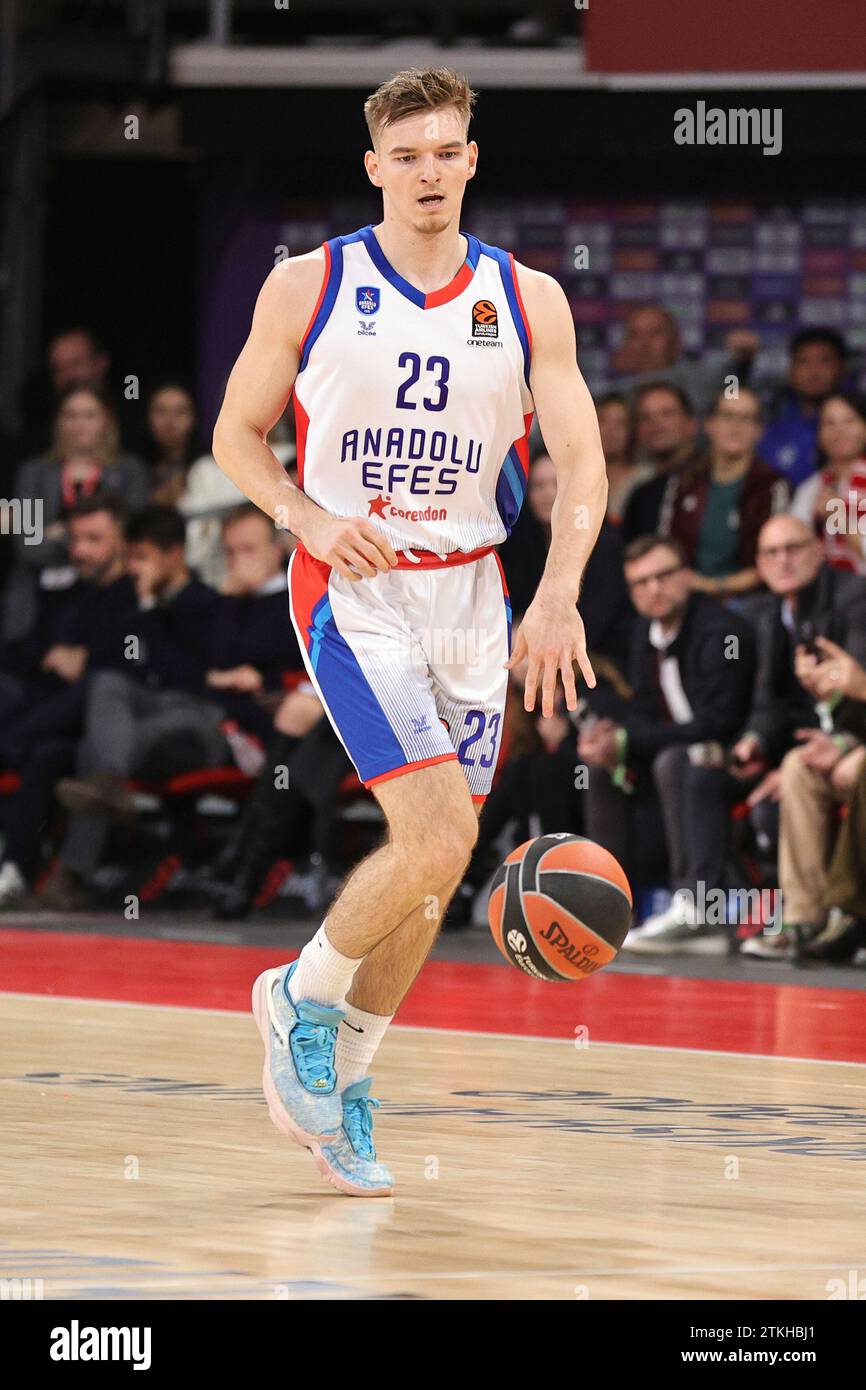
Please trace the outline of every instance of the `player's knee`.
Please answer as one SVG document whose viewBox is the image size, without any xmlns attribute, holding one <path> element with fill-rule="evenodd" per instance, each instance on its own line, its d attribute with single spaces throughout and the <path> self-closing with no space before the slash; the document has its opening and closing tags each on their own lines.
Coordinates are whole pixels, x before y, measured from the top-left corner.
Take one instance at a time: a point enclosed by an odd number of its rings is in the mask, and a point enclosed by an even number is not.
<svg viewBox="0 0 866 1390">
<path fill-rule="evenodd" d="M 422 822 L 399 820 L 391 824 L 391 842 L 399 852 L 404 874 L 417 876 L 419 883 L 444 883 L 449 879 L 462 874 L 470 858 L 478 833 L 478 825 L 471 802 L 467 800 L 467 806 L 438 808 L 434 805 L 429 806 Z"/>
<path fill-rule="evenodd" d="M 425 836 L 425 848 L 430 861 L 431 868 L 442 882 L 462 874 L 470 860 L 478 835 L 478 823 L 470 801 L 467 810 L 441 817 L 440 823 L 430 827 L 429 836 Z"/>
</svg>

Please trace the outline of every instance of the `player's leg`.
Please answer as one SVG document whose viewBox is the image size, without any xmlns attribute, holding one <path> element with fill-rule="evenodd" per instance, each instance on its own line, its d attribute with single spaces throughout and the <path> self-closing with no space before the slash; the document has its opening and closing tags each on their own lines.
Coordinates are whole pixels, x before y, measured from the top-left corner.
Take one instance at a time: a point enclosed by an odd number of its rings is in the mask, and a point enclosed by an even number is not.
<svg viewBox="0 0 866 1390">
<path fill-rule="evenodd" d="M 386 1020 L 394 1014 L 433 946 L 443 917 L 467 867 L 464 835 L 471 851 L 477 839 L 477 818 L 491 787 L 501 739 L 507 680 L 504 663 L 508 656 L 510 608 L 501 571 L 493 555 L 460 572 L 434 575 L 428 608 L 434 623 L 423 635 L 438 715 L 448 731 L 459 760 L 378 784 L 373 790 L 385 813 L 392 837 L 414 821 L 410 839 L 421 844 L 436 836 L 440 819 L 461 838 L 461 848 L 454 875 L 437 885 L 428 873 L 422 900 L 371 949 L 355 974 L 346 998 L 347 1006 Z M 352 878 L 328 917 L 328 934 L 337 945 L 346 919 L 338 912 L 355 884 Z"/>
<path fill-rule="evenodd" d="M 385 782 L 375 790 L 388 822 L 389 842 L 360 865 L 347 882 L 327 917 L 327 941 L 372 940 L 376 916 L 383 917 L 391 928 L 361 960 L 342 1005 L 343 1015 L 338 1030 L 335 1065 L 343 1108 L 343 1123 L 337 1140 L 310 1145 L 318 1168 L 340 1191 L 359 1196 L 389 1195 L 394 1185 L 390 1171 L 378 1160 L 373 1142 L 369 1066 L 396 1011 L 432 947 L 444 912 L 468 863 L 477 832 L 476 811 L 457 762 L 451 761 Z M 411 869 L 407 880 L 428 890 L 400 922 L 393 926 L 394 909 L 389 900 L 393 875 Z M 431 855 L 430 842 L 440 838 L 432 825 L 448 825 L 447 855 Z M 424 868 L 427 881 L 414 877 L 419 862 Z M 446 865 L 451 866 L 447 877 L 441 878 Z"/>
<path fill-rule="evenodd" d="M 464 876 L 460 871 L 437 891 L 425 894 L 424 900 L 387 936 L 376 945 L 364 959 L 354 978 L 346 1000 L 349 1005 L 377 1016 L 393 1015 L 414 981 L 437 938 L 445 912 Z M 484 804 L 478 801 L 473 809 L 479 817 Z"/>
<path fill-rule="evenodd" d="M 253 1009 L 265 1048 L 263 1084 L 274 1124 L 304 1145 L 340 1131 L 342 1110 L 334 1061 L 341 1006 L 364 955 L 414 910 L 426 892 L 435 892 L 460 870 L 475 838 L 454 817 L 440 815 L 432 832 L 421 813 L 406 812 L 399 827 L 391 826 L 388 841 L 356 869 L 336 906 L 334 937 L 323 924 L 295 962 L 263 973 L 253 987 Z M 454 749 L 437 715 L 422 657 L 405 617 L 405 602 L 413 577 L 386 573 L 355 586 L 299 548 L 289 564 L 290 609 L 309 676 L 331 723 L 365 785 L 425 773 L 418 796 L 439 796 L 442 766 L 456 762 Z"/>
<path fill-rule="evenodd" d="M 438 927 L 438 904 L 450 900 L 470 858 L 477 835 L 477 821 L 470 795 L 456 759 L 415 770 L 377 785 L 374 791 L 385 813 L 388 828 L 386 841 L 356 866 L 344 884 L 317 933 L 305 947 L 292 973 L 291 991 L 295 998 L 309 999 L 329 1007 L 341 1007 L 352 990 L 355 977 L 374 950 L 410 919 L 416 924 L 412 956 L 423 959 L 425 938 L 430 945 Z M 408 940 L 403 934 L 386 956 L 376 957 L 383 974 L 371 967 L 365 970 L 366 990 L 360 995 L 373 1005 L 372 1012 L 394 1012 L 420 965 L 397 966 L 401 951 L 409 951 Z"/>
<path fill-rule="evenodd" d="M 504 664 L 509 652 L 510 610 L 500 569 L 492 556 L 462 572 L 433 577 L 427 605 L 431 626 L 422 636 L 439 718 L 447 730 L 460 763 L 445 764 L 454 783 L 454 796 L 443 805 L 425 803 L 423 833 L 428 835 L 439 814 L 463 818 L 473 804 L 472 821 L 491 788 L 500 746 L 507 682 Z M 372 1137 L 368 1069 L 395 1012 L 430 951 L 446 909 L 465 872 L 468 858 L 452 878 L 436 888 L 429 886 L 422 902 L 371 950 L 355 974 L 338 1033 L 336 1066 L 344 1103 L 344 1122 L 339 1141 L 316 1150 L 317 1165 L 336 1184 L 348 1192 L 354 1171 L 369 1179 L 369 1194 L 390 1191 L 390 1174 L 377 1162 Z M 374 788 L 391 825 L 417 812 L 412 775 Z M 399 783 L 408 783 L 408 804 Z"/>
<path fill-rule="evenodd" d="M 372 789 L 384 812 L 388 826 L 386 842 L 355 867 L 328 912 L 328 936 L 335 948 L 350 957 L 365 957 L 392 932 L 428 897 L 443 892 L 451 881 L 462 873 L 477 837 L 477 821 L 465 780 L 456 759 L 433 766 L 410 770 L 404 775 L 378 784 Z"/>
</svg>

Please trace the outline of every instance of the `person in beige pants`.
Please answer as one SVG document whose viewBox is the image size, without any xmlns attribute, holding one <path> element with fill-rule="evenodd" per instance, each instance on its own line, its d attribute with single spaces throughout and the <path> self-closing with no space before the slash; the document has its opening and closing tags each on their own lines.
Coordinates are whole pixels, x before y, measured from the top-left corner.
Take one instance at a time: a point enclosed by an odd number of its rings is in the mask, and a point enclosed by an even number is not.
<svg viewBox="0 0 866 1390">
<path fill-rule="evenodd" d="M 824 891 L 832 849 L 839 804 L 849 800 L 866 755 L 866 749 L 849 734 L 829 734 L 816 729 L 797 731 L 803 742 L 786 755 L 781 764 L 780 803 L 779 875 L 785 923 L 815 930 L 822 924 L 825 913 L 823 905 Z M 798 670 L 798 679 L 807 684 Z"/>
</svg>

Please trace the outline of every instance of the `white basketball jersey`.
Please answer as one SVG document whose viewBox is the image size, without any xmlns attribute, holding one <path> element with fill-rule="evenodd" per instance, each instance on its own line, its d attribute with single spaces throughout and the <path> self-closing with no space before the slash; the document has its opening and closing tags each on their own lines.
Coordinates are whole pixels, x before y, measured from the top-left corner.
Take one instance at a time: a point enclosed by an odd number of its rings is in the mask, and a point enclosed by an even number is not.
<svg viewBox="0 0 866 1390">
<path fill-rule="evenodd" d="M 370 224 L 355 233 L 325 242 L 326 269 L 317 306 L 304 336 L 295 388 L 299 483 L 305 493 L 332 515 L 369 517 L 397 550 L 468 551 L 505 540 L 517 517 L 525 494 L 528 471 L 527 439 L 534 411 L 529 385 L 531 338 L 511 255 L 466 234 L 470 251 L 451 284 L 429 295 L 417 290 L 392 269 Z"/>
</svg>

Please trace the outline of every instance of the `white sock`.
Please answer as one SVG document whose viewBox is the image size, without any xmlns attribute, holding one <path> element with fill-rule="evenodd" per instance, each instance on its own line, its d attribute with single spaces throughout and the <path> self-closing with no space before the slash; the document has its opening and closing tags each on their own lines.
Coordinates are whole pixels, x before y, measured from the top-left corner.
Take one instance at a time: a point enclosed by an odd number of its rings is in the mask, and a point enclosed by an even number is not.
<svg viewBox="0 0 866 1390">
<path fill-rule="evenodd" d="M 354 959 L 344 956 L 334 948 L 327 936 L 324 922 L 314 936 L 303 948 L 298 963 L 289 983 L 289 993 L 294 1004 L 306 1000 L 330 1007 L 341 1007 L 345 996 L 349 992 L 355 974 L 364 957 Z"/>
<path fill-rule="evenodd" d="M 341 1006 L 346 1014 L 338 1029 L 335 1057 L 335 1064 L 340 1092 L 353 1083 L 365 1077 L 393 1016 L 383 1016 L 366 1012 L 349 1003 L 344 1001 Z"/>
</svg>

